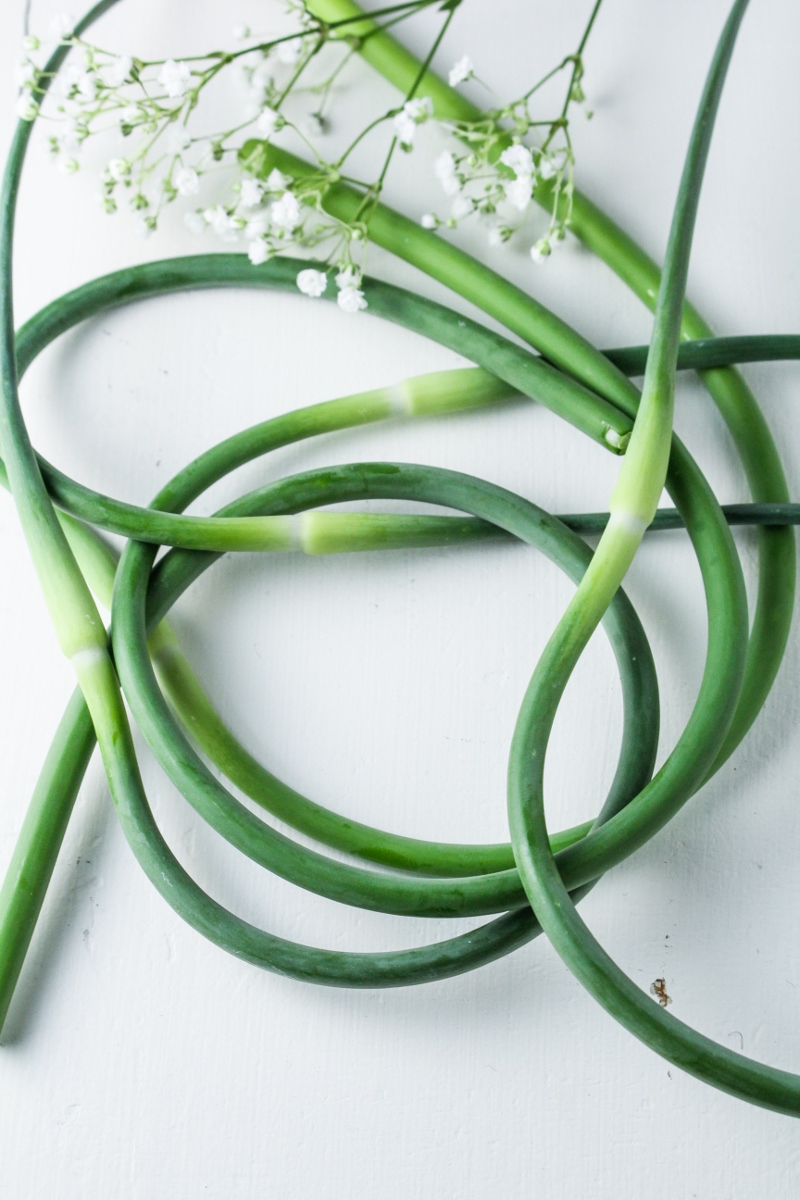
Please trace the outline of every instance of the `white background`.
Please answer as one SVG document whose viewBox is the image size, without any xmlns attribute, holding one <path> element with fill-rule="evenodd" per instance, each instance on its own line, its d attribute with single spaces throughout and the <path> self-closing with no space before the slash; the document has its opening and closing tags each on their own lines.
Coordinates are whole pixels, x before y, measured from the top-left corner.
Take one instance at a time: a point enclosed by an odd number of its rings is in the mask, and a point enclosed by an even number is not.
<svg viewBox="0 0 800 1200">
<path fill-rule="evenodd" d="M 793 1120 L 748 1107 L 681 1074 L 625 1033 L 584 993 L 543 940 L 467 977 L 415 989 L 361 993 L 314 988 L 257 971 L 204 942 L 166 906 L 141 873 L 118 828 L 97 762 L 88 773 L 0 1050 L 0 1195 L 29 1200 L 177 1200 L 278 1197 L 479 1198 L 789 1197 L 796 1194 L 798 1130 Z M 523 547 L 315 559 L 239 557 L 210 571 L 179 606 L 174 624 L 215 702 L 248 746 L 289 783 L 338 810 L 402 833 L 457 840 L 506 838 L 504 781 L 510 733 L 528 676 L 572 589 L 551 566 Z M 293 297 L 246 292 L 168 298 L 101 317 L 60 341 L 31 373 L 22 393 L 37 447 L 84 482 L 142 504 L 196 452 L 269 414 L 455 364 L 455 355 L 375 319 Z M 603 944 L 644 988 L 663 975 L 677 1016 L 754 1058 L 799 1071 L 798 658 L 794 637 L 777 685 L 745 746 L 664 832 L 596 887 L 581 909 Z M 745 21 L 720 113 L 697 230 L 689 293 L 719 333 L 795 331 L 800 323 L 797 122 L 799 9 L 789 0 L 757 0 Z M 596 118 L 575 120 L 579 184 L 657 258 L 662 255 L 680 167 L 703 77 L 728 6 L 725 0 L 607 0 L 589 47 L 586 86 Z M 285 451 L 220 486 L 198 512 L 256 482 L 317 464 L 379 458 L 448 465 L 509 486 L 556 512 L 605 507 L 617 462 L 543 410 L 526 403 L 483 414 L 373 428 Z M 137 242 L 130 217 L 105 218 L 96 207 L 97 171 L 111 143 L 70 180 L 34 144 L 22 189 L 16 261 L 18 320 L 78 282 L 134 261 L 218 247 L 186 233 L 176 212 L 149 243 Z M 0 501 L 2 647 L 0 867 L 8 860 L 37 771 L 73 682 L 55 644 L 9 501 Z M 144 754 L 146 784 L 170 842 L 200 882 L 239 913 L 284 936 L 341 949 L 412 946 L 451 934 L 453 925 L 352 912 L 266 876 L 210 835 Z M 678 736 L 697 690 L 705 641 L 698 573 L 680 532 L 648 539 L 627 585 L 653 641 L 664 703 L 662 758 Z M 439 61 L 445 69 L 465 51 L 502 96 L 518 94 L 576 44 L 588 1 L 464 0 Z M 620 728 L 619 691 L 607 645 L 598 638 L 577 673 L 560 716 L 548 775 L 549 819 L 556 828 L 593 815 L 613 772 Z M 542 219 L 536 215 L 518 246 L 490 252 L 479 228 L 456 236 L 603 346 L 647 341 L 651 319 L 617 281 L 573 241 L 539 271 L 525 253 Z M 126 0 L 95 29 L 98 43 L 151 57 L 205 50 L 227 42 L 236 19 L 271 28 L 284 19 L 272 4 Z M 747 498 L 730 442 L 705 393 L 688 377 L 679 386 L 677 425 L 725 502 Z M 746 369 L 781 446 L 794 498 L 800 496 L 799 366 L 789 364 Z M 413 216 L 444 203 L 430 169 L 439 135 L 423 129 L 418 150 L 389 176 L 389 200 Z M 0 10 L 4 143 L 10 137 L 22 3 Z M 342 123 L 392 104 L 393 92 L 358 65 L 340 102 Z M 371 271 L 459 305 L 421 276 L 375 252 Z M 430 14 L 403 34 L 422 52 L 435 23 Z M 34 0 L 33 29 L 45 29 L 57 6 Z M 752 585 L 754 537 L 736 534 Z"/>
</svg>

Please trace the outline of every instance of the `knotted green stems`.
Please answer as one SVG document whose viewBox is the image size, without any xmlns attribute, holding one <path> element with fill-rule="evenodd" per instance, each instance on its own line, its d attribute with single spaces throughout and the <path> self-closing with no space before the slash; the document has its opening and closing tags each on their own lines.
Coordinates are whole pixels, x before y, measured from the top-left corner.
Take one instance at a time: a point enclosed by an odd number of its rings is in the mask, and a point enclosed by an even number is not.
<svg viewBox="0 0 800 1200">
<path fill-rule="evenodd" d="M 375 831 L 355 829 L 343 840 L 342 827 L 350 824 L 309 801 L 300 805 L 295 794 L 254 763 L 206 709 L 205 745 L 256 799 L 326 842 L 390 864 L 447 874 L 506 869 L 511 866 L 508 847 L 430 848 L 411 839 L 376 838 Z M 225 255 L 151 264 L 102 278 L 49 305 L 20 331 L 18 346 L 19 372 L 58 334 L 103 309 L 150 295 L 199 286 L 293 287 L 298 264 L 283 260 L 256 271 L 240 256 Z M 39 907 L 78 782 L 91 749 L 91 731 L 82 713 L 75 711 L 75 736 L 67 739 L 65 760 L 47 761 L 31 817 L 26 823 L 0 902 L 7 934 L 2 940 L 19 964 Z M 154 541 L 161 539 L 210 549 L 254 544 L 241 538 L 233 521 L 224 524 L 139 509 L 93 493 L 45 465 L 45 476 L 58 502 L 100 525 Z M 438 306 L 372 281 L 368 285 L 371 308 L 416 329 L 432 332 L 454 348 L 470 351 L 536 394 L 538 387 L 537 365 L 525 352 Z M 266 423 L 220 448 L 230 468 L 254 452 L 254 438 L 264 449 L 359 421 L 387 415 L 387 394 L 328 403 Z M 432 411 L 454 405 L 452 388 L 423 382 L 413 386 L 412 411 Z M 504 395 L 506 388 L 479 372 L 471 372 L 473 382 L 465 395 L 463 374 L 459 376 L 458 404 Z M 584 416 L 576 423 L 593 436 L 604 427 L 604 409 L 594 418 L 594 396 L 566 388 L 564 396 L 578 395 Z M 175 694 L 200 700 L 189 676 L 174 670 Z M 554 842 L 554 848 L 563 848 L 574 834 Z M 574 417 L 575 406 L 567 406 L 564 415 Z M 48 798 L 39 814 L 39 796 Z M 81 529 L 72 527 L 73 542 Z M 70 747 L 81 748 L 72 759 Z M 203 720 L 192 727 L 204 730 Z"/>
<path fill-rule="evenodd" d="M 201 266 L 207 271 L 210 282 L 220 283 L 219 271 L 229 265 L 215 258 L 187 263 L 172 266 L 174 271 L 193 272 L 193 281 L 196 286 L 203 282 Z M 214 478 L 221 465 L 220 451 L 212 451 L 190 469 L 189 475 L 195 488 L 207 484 Z M 403 968 L 401 962 L 395 961 L 391 974 L 395 982 L 399 980 L 403 970 L 409 969 L 408 983 L 419 978 L 430 978 L 432 971 L 438 970 L 429 954 L 411 968 L 407 961 Z M 474 942 L 462 943 L 465 953 L 463 961 L 456 956 L 451 946 L 443 954 L 442 960 L 448 972 L 457 969 L 456 962 L 475 965 L 477 953 Z M 247 435 L 236 435 L 243 440 L 236 446 L 236 439 L 229 440 L 222 452 L 226 456 L 229 465 L 243 461 L 243 451 L 248 435 L 252 438 L 253 430 Z M 502 944 L 506 950 L 513 940 L 522 937 L 520 923 L 512 923 L 510 935 L 508 926 L 500 926 Z M 168 264 L 157 264 L 155 270 L 160 273 L 160 281 L 165 290 L 169 283 L 174 284 L 176 276 L 168 270 Z M 742 630 L 729 629 L 718 615 L 714 623 L 714 629 L 726 629 L 726 636 L 734 641 L 741 636 Z M 708 544 L 707 559 L 711 564 L 723 557 L 713 537 Z M 272 431 L 273 437 L 280 433 L 282 444 L 288 433 L 287 418 L 279 418 Z M 308 429 L 308 421 L 304 414 L 298 414 L 295 432 L 305 435 Z M 735 573 L 732 578 L 722 578 L 722 592 L 736 592 Z M 151 268 L 144 267 L 140 269 L 143 284 L 153 288 L 153 280 Z M 694 520 L 695 536 L 702 542 L 704 521 Z M 489 944 L 496 946 L 492 939 L 493 935 L 484 935 L 481 953 L 487 953 Z M 52 328 L 52 321 L 37 324 L 40 333 Z M 189 274 L 180 274 L 182 286 L 190 286 Z M 260 437 L 266 438 L 266 426 L 258 427 Z M 730 658 L 730 646 L 726 646 L 724 654 L 726 661 Z M 71 323 L 61 313 L 65 328 Z M 616 854 L 625 853 L 617 844 Z M 29 348 L 33 345 L 29 336 L 26 344 Z M 161 515 L 153 513 L 152 517 L 154 521 Z M 130 289 L 132 281 L 129 276 L 127 283 Z M 252 274 L 245 276 L 254 282 Z M 697 508 L 698 516 L 704 510 Z M 112 288 L 111 295 L 118 295 Z M 249 264 L 239 264 L 245 266 L 249 271 Z"/>
<path fill-rule="evenodd" d="M 251 757 L 219 719 L 163 624 L 151 637 L 151 647 L 171 701 L 200 746 L 217 766 L 251 797 L 286 822 L 323 843 L 374 862 L 416 872 L 455 876 L 506 870 L 514 866 L 510 846 L 447 846 L 384 833 L 333 813 L 283 784 Z M 95 740 L 88 713 L 77 692 L 71 701 L 41 775 L 0 895 L 0 1011 L 5 1012 L 42 902 L 74 798 Z M 209 257 L 176 264 L 151 264 L 99 280 L 69 294 L 37 314 L 19 333 L 17 354 L 20 372 L 59 333 L 108 306 L 177 288 L 256 282 L 248 264 L 237 257 Z M 208 482 L 252 457 L 295 439 L 399 413 L 393 388 L 379 393 L 330 402 L 265 422 L 211 450 L 189 469 L 189 476 Z M 402 408 L 410 414 L 440 411 L 500 398 L 508 390 L 477 368 L 412 381 L 401 392 Z M 116 563 L 81 523 L 61 514 L 67 535 L 96 596 L 108 607 Z M 446 538 L 465 532 L 466 520 L 416 517 L 400 531 L 406 544 Z M 176 515 L 177 529 L 163 529 L 164 514 L 134 509 L 139 515 L 138 536 L 152 538 L 172 532 L 191 546 L 204 532 Z M 349 535 L 332 540 L 330 527 L 313 541 L 315 550 L 343 549 L 366 545 L 370 535 L 353 535 L 360 521 L 374 522 L 374 516 L 348 514 Z M 208 519 L 206 550 L 236 547 L 236 518 Z M 745 348 L 749 354 L 793 353 L 791 342 L 751 339 Z M 718 359 L 742 349 L 733 339 L 720 348 L 713 342 L 680 349 Z M 574 530 L 599 531 L 605 526 L 607 513 L 565 518 Z M 553 835 L 553 850 L 562 850 L 589 826 Z M 643 351 L 620 351 L 631 371 L 644 367 Z M 677 509 L 658 515 L 658 525 L 671 528 L 683 523 Z M 386 544 L 399 545 L 396 516 L 386 517 Z M 500 532 L 497 527 L 473 522 L 475 537 Z M 245 526 L 285 518 L 240 518 Z M 96 521 L 107 517 L 107 506 L 89 510 Z M 654 709 L 640 698 L 635 704 L 645 713 Z M 782 515 L 774 506 L 764 515 L 776 520 Z M 753 519 L 750 505 L 736 515 Z M 647 663 L 650 653 L 638 652 L 639 663 Z M 651 740 L 639 737 L 642 753 Z M 81 484 L 71 483 L 74 492 L 81 495 Z M 259 273 L 258 287 L 268 281 Z"/>
</svg>

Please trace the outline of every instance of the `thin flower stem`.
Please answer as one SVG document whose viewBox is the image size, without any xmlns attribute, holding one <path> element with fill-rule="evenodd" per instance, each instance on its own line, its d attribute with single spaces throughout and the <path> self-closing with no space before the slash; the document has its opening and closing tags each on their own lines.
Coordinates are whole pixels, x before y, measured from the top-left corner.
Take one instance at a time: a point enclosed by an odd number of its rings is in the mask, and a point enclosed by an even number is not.
<svg viewBox="0 0 800 1200">
<path fill-rule="evenodd" d="M 576 56 L 580 57 L 583 53 L 587 44 L 603 0 L 596 0 L 589 19 L 576 52 Z"/>
<path fill-rule="evenodd" d="M 441 43 L 449 27 L 455 12 L 455 7 L 451 7 L 429 51 L 409 89 L 406 96 L 406 103 L 412 100 L 416 94 Z M 365 211 L 369 214 L 370 209 L 374 205 L 382 190 L 385 179 L 387 173 L 398 143 L 398 139 L 395 135 L 390 144 L 381 169 L 375 182 L 370 189 L 363 203 L 360 207 L 356 219 L 362 219 Z M 370 220 L 367 214 L 366 221 Z"/>
<path fill-rule="evenodd" d="M 578 47 L 571 59 L 573 66 L 570 81 L 561 114 L 562 121 L 566 118 L 570 105 L 573 101 L 575 87 L 583 75 L 583 67 L 582 56 L 603 0 L 596 0 Z"/>
<path fill-rule="evenodd" d="M 573 59 L 573 55 L 568 55 L 555 67 L 548 72 L 537 82 L 521 97 L 522 101 L 527 101 L 551 79 L 561 72 Z M 550 124 L 550 122 L 538 122 L 535 124 Z"/>
</svg>

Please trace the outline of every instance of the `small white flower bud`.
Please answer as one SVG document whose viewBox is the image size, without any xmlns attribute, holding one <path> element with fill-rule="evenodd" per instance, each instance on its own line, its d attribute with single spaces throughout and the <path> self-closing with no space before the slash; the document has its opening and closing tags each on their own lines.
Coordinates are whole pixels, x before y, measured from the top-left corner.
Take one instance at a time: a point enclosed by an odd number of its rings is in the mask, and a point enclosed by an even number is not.
<svg viewBox="0 0 800 1200">
<path fill-rule="evenodd" d="M 234 242 L 238 240 L 238 230 L 236 225 L 225 208 L 221 204 L 212 208 L 206 209 L 203 214 L 206 221 L 217 235 L 225 242 Z"/>
<path fill-rule="evenodd" d="M 107 172 L 110 178 L 115 182 L 120 182 L 130 175 L 131 165 L 127 159 L 121 158 L 116 158 L 109 161 L 107 168 Z"/>
<path fill-rule="evenodd" d="M 547 180 L 555 176 L 557 172 L 557 166 L 550 158 L 542 153 L 537 164 L 537 172 L 543 180 Z"/>
<path fill-rule="evenodd" d="M 259 215 L 246 223 L 244 230 L 245 238 L 249 240 L 262 237 L 267 232 L 269 225 L 266 215 Z"/>
<path fill-rule="evenodd" d="M 474 206 L 472 200 L 465 196 L 461 195 L 456 198 L 451 207 L 451 218 L 456 221 L 460 220 L 471 214 Z"/>
<path fill-rule="evenodd" d="M 328 123 L 326 119 L 317 112 L 308 114 L 305 122 L 306 132 L 312 137 L 316 137 L 323 136 L 328 130 Z"/>
<path fill-rule="evenodd" d="M 74 17 L 70 13 L 62 12 L 53 18 L 49 25 L 49 35 L 55 40 L 61 41 L 70 34 L 73 29 L 76 22 Z"/>
<path fill-rule="evenodd" d="M 473 74 L 474 69 L 472 61 L 467 54 L 456 62 L 449 72 L 448 80 L 450 87 L 455 87 L 470 78 Z"/>
<path fill-rule="evenodd" d="M 278 228 L 291 233 L 301 222 L 300 207 L 296 197 L 290 192 L 285 192 L 277 201 L 273 202 L 270 209 L 271 222 Z"/>
<path fill-rule="evenodd" d="M 421 97 L 407 101 L 400 112 L 395 115 L 393 123 L 396 135 L 402 146 L 408 149 L 412 147 L 414 141 L 417 125 L 425 122 L 433 113 L 433 105 L 430 97 Z"/>
<path fill-rule="evenodd" d="M 282 192 L 286 190 L 292 179 L 276 168 L 270 172 L 266 182 L 266 189 L 270 192 Z"/>
<path fill-rule="evenodd" d="M 533 188 L 531 176 L 522 175 L 511 181 L 504 181 L 503 186 L 506 198 L 512 205 L 522 212 L 530 202 Z"/>
<path fill-rule="evenodd" d="M 360 280 L 360 276 L 355 267 L 351 264 L 347 264 L 339 271 L 335 277 L 335 282 L 338 288 L 342 289 L 350 287 L 354 288 L 358 287 Z"/>
<path fill-rule="evenodd" d="M 551 247 L 549 242 L 546 238 L 542 238 L 531 247 L 530 254 L 533 261 L 536 265 L 542 265 L 550 255 L 551 251 Z"/>
<path fill-rule="evenodd" d="M 39 108 L 30 91 L 24 90 L 20 95 L 15 106 L 16 115 L 21 119 L 29 122 L 34 120 L 38 114 Z"/>
<path fill-rule="evenodd" d="M 77 87 L 78 91 L 83 98 L 87 100 L 92 100 L 96 97 L 100 84 L 100 78 L 93 72 L 87 72 L 81 74 L 77 81 Z"/>
<path fill-rule="evenodd" d="M 512 170 L 520 178 L 532 176 L 533 171 L 533 162 L 531 152 L 529 148 L 520 144 L 515 144 L 502 151 L 499 161 Z"/>
<path fill-rule="evenodd" d="M 158 82 L 164 89 L 169 98 L 180 98 L 184 96 L 189 87 L 191 76 L 190 68 L 187 63 L 168 60 L 162 67 L 158 76 Z"/>
<path fill-rule="evenodd" d="M 324 272 L 314 269 L 306 269 L 298 273 L 296 280 L 298 288 L 303 294 L 313 298 L 319 298 L 325 292 L 327 285 L 327 276 Z"/>
<path fill-rule="evenodd" d="M 402 111 L 394 117 L 393 124 L 396 135 L 402 146 L 406 148 L 411 148 L 413 144 L 416 132 L 416 122 L 404 111 Z"/>
<path fill-rule="evenodd" d="M 111 89 L 116 88 L 129 81 L 133 67 L 133 60 L 130 55 L 116 57 L 113 62 L 102 68 L 100 74 L 102 81 L 106 87 Z"/>
<path fill-rule="evenodd" d="M 417 123 L 422 123 L 433 115 L 433 104 L 430 97 L 422 97 L 409 100 L 404 105 L 403 111 Z"/>
<path fill-rule="evenodd" d="M 15 74 L 17 83 L 21 86 L 31 85 L 35 81 L 36 75 L 36 65 L 31 61 L 27 59 L 20 62 Z"/>
<path fill-rule="evenodd" d="M 175 186 L 181 195 L 186 196 L 196 194 L 199 189 L 199 178 L 196 171 L 190 167 L 182 167 L 176 173 L 174 179 Z"/>
<path fill-rule="evenodd" d="M 261 136 L 267 139 L 271 138 L 277 129 L 280 116 L 276 111 L 269 107 L 265 107 L 260 114 L 257 121 L 257 129 Z"/>
<path fill-rule="evenodd" d="M 434 171 L 441 184 L 446 195 L 456 195 L 461 189 L 462 185 L 456 173 L 457 169 L 456 159 L 451 152 L 443 151 L 436 159 L 434 165 Z"/>
<path fill-rule="evenodd" d="M 261 201 L 263 194 L 263 187 L 259 181 L 251 178 L 247 178 L 241 181 L 240 190 L 240 202 L 242 207 L 246 209 L 255 208 Z"/>
<path fill-rule="evenodd" d="M 362 291 L 354 287 L 347 286 L 341 289 L 338 294 L 337 299 L 337 303 L 340 309 L 347 313 L 355 313 L 367 308 L 367 302 Z"/>
<path fill-rule="evenodd" d="M 270 249 L 267 243 L 263 239 L 259 238 L 250 243 L 247 253 L 251 263 L 255 266 L 260 265 L 266 261 L 270 256 Z"/>
<path fill-rule="evenodd" d="M 303 42 L 301 37 L 297 37 L 280 43 L 277 48 L 277 56 L 279 61 L 284 65 L 295 65 L 301 57 L 303 50 Z"/>
</svg>

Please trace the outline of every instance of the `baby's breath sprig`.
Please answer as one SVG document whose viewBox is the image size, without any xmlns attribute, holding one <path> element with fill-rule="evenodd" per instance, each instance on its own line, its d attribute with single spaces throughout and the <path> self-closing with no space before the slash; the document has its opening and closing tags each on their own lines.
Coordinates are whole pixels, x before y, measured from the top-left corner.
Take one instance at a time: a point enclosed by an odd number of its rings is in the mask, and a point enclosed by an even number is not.
<svg viewBox="0 0 800 1200">
<path fill-rule="evenodd" d="M 448 218 L 431 212 L 421 217 L 424 228 L 455 227 L 464 219 L 476 214 L 489 220 L 489 243 L 496 246 L 509 241 L 523 217 L 514 218 L 513 211 L 526 214 L 538 184 L 549 182 L 556 198 L 548 231 L 530 247 L 531 260 L 541 265 L 566 235 L 572 211 L 575 157 L 569 130 L 569 111 L 574 104 L 583 106 L 587 118 L 592 118 L 581 83 L 584 73 L 583 53 L 602 1 L 596 1 L 577 49 L 516 100 L 484 111 L 478 120 L 444 122 L 460 145 L 458 150 L 444 150 L 435 161 L 435 172 L 446 195 L 453 198 Z M 563 105 L 555 118 L 538 118 L 532 108 L 532 99 L 551 79 L 569 68 L 570 73 Z M 466 54 L 452 66 L 448 76 L 451 88 L 476 78 L 472 61 Z M 540 137 L 539 144 L 529 148 L 523 140 L 530 135 Z M 567 201 L 563 206 L 557 202 L 562 196 Z"/>
<path fill-rule="evenodd" d="M 287 0 L 297 26 L 281 36 L 259 37 L 242 24 L 233 31 L 238 47 L 192 57 L 153 61 L 112 53 L 72 34 L 66 17 L 51 32 L 51 40 L 75 49 L 45 101 L 44 70 L 36 61 L 47 41 L 26 36 L 18 76 L 21 89 L 16 112 L 26 120 L 44 117 L 52 123 L 46 146 L 68 174 L 80 170 L 82 146 L 97 133 L 117 133 L 126 151 L 107 160 L 100 174 L 99 201 L 109 215 L 124 207 L 134 214 L 141 237 L 155 232 L 164 209 L 179 199 L 195 200 L 183 221 L 195 235 L 211 231 L 224 242 L 241 244 L 256 267 L 281 252 L 311 251 L 335 273 L 341 308 L 352 313 L 367 307 L 361 284 L 369 238 L 370 220 L 395 151 L 412 152 L 419 126 L 433 120 L 433 103 L 422 87 L 426 71 L 459 5 L 438 0 L 410 0 L 374 11 L 366 28 L 362 15 L 329 22 L 315 15 L 303 0 Z M 580 46 L 517 101 L 488 110 L 477 122 L 441 122 L 455 144 L 436 159 L 435 171 L 452 204 L 448 218 L 426 213 L 421 220 L 425 228 L 453 227 L 473 213 L 490 219 L 489 242 L 497 245 L 509 239 L 524 215 L 538 181 L 551 180 L 569 203 L 552 208 L 560 214 L 530 250 L 534 261 L 543 262 L 568 226 L 575 163 L 568 130 L 570 105 L 582 102 L 583 49 L 601 1 L 597 1 Z M 329 110 L 334 87 L 351 57 L 369 38 L 435 2 L 446 16 L 418 75 L 401 105 L 371 118 L 339 157 L 330 162 L 317 143 L 331 129 Z M 246 96 L 241 120 L 225 130 L 195 134 L 192 119 L 204 90 L 233 63 L 237 65 Z M 300 177 L 290 177 L 276 169 L 259 176 L 251 171 L 241 148 L 258 137 L 268 146 L 285 131 L 301 141 L 313 155 L 314 167 Z M 347 159 L 363 139 L 383 125 L 391 136 L 378 177 L 368 183 L 345 175 Z M 571 66 L 570 82 L 561 115 L 547 121 L 534 119 L 530 99 L 551 77 Z M 357 187 L 364 200 L 349 221 L 333 217 L 322 205 L 327 190 L 341 180 Z M 311 297 L 324 293 L 326 274 L 317 267 L 300 272 L 298 288 Z M 470 57 L 464 54 L 448 73 L 451 86 L 478 80 Z M 529 148 L 522 139 L 541 131 L 540 145 Z M 312 63 L 322 65 L 322 79 L 308 71 Z"/>
</svg>

